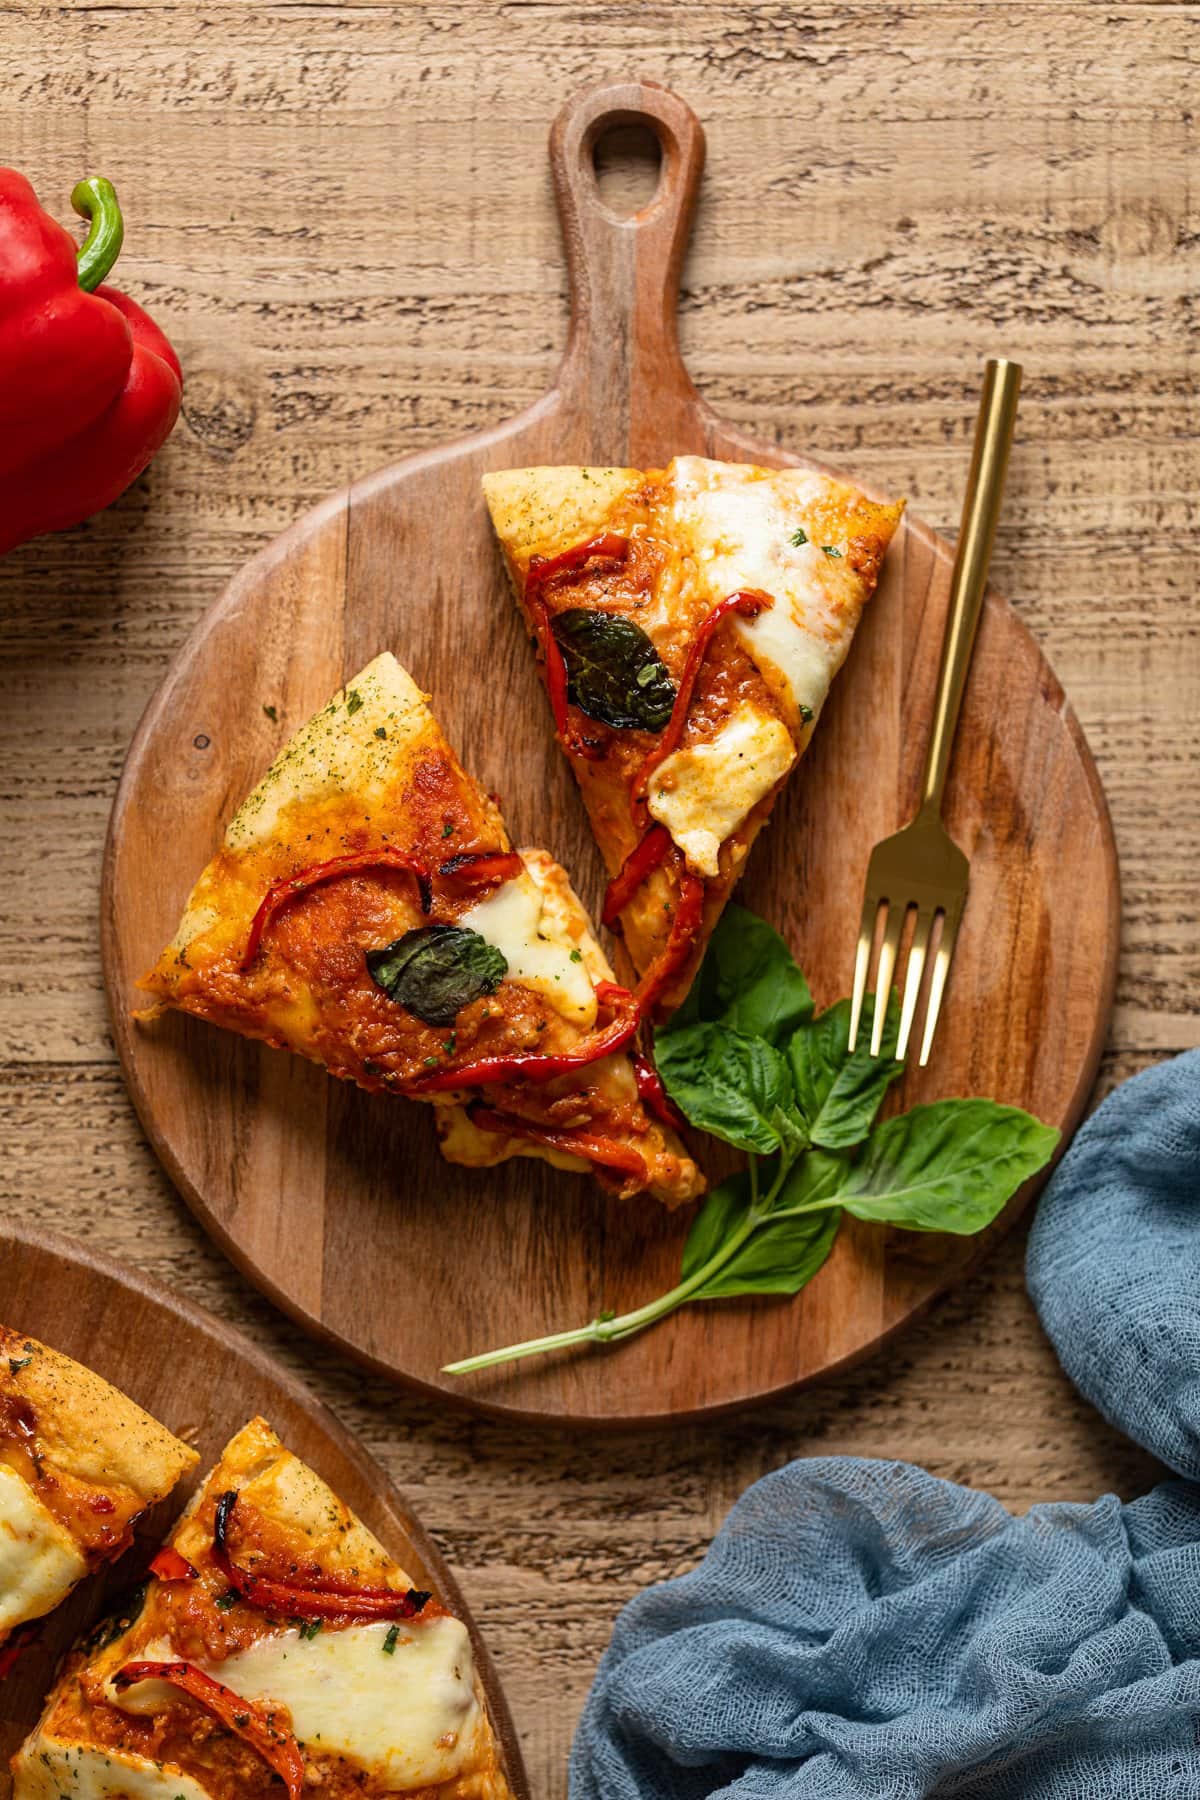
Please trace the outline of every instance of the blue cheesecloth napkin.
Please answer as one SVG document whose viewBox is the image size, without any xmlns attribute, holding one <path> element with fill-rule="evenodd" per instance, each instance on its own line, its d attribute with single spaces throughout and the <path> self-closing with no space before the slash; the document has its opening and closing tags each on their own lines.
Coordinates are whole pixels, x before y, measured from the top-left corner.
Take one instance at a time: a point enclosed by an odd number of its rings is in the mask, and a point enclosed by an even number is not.
<svg viewBox="0 0 1200 1800">
<path fill-rule="evenodd" d="M 1200 1800 L 1200 1485 L 1169 1481 L 1138 1501 L 1042 1505 L 1015 1519 L 995 1500 L 902 1463 L 847 1458 L 799 1460 L 756 1483 L 737 1504 L 699 1569 L 642 1593 L 622 1612 L 583 1714 L 571 1757 L 571 1800 L 694 1800 L 714 1794 L 745 1800 L 912 1800 L 931 1795 L 980 1800 Z M 1081 1130 L 1044 1195 L 1028 1249 L 1028 1285 L 1068 1373 L 1108 1418 L 1183 1474 L 1200 1478 L 1200 1051 L 1131 1080 Z"/>
</svg>

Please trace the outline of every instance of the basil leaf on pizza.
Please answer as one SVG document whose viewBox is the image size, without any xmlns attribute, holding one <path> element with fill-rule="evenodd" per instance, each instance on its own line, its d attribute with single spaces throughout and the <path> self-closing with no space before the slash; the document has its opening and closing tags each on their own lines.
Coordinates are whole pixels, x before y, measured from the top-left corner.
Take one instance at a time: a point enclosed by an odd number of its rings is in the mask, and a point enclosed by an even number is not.
<svg viewBox="0 0 1200 1800">
<path fill-rule="evenodd" d="M 649 637 L 634 621 L 605 611 L 571 608 L 555 616 L 552 629 L 567 671 L 569 699 L 590 717 L 614 727 L 660 731 L 669 723 L 676 693 L 668 671 Z"/>
<path fill-rule="evenodd" d="M 605 923 L 619 925 L 625 949 L 640 978 L 654 970 L 646 1011 L 660 1023 L 683 1002 L 712 931 L 783 786 L 805 751 L 879 573 L 903 509 L 807 469 L 779 469 L 681 454 L 659 469 L 547 466 L 492 471 L 483 478 L 484 495 L 539 662 L 559 743 L 580 785 L 599 848 L 612 878 L 604 906 Z M 620 728 L 639 727 L 657 741 L 634 746 Z M 618 728 L 602 735 L 590 728 L 593 718 Z"/>
<path fill-rule="evenodd" d="M 470 928 L 436 925 L 411 930 L 391 944 L 366 952 L 366 964 L 373 981 L 394 1001 L 430 1025 L 452 1025 L 459 1012 L 474 1000 L 494 993 L 509 969 L 503 953 Z"/>
<path fill-rule="evenodd" d="M 448 1163 L 484 1170 L 523 1156 L 596 1172 L 609 1189 L 628 1197 L 646 1190 L 673 1206 L 702 1192 L 705 1179 L 675 1135 L 662 1106 L 652 1115 L 636 1085 L 630 1047 L 640 1024 L 640 1003 L 614 976 L 566 872 L 544 848 L 513 850 L 497 804 L 460 763 L 420 689 L 389 653 L 382 653 L 296 732 L 233 816 L 219 852 L 198 878 L 175 936 L 140 984 L 158 1003 L 303 1054 L 376 1095 L 408 1096 L 436 1110 L 438 1147 Z M 456 1030 L 462 1009 L 487 996 L 473 1011 L 483 1031 Z"/>
</svg>

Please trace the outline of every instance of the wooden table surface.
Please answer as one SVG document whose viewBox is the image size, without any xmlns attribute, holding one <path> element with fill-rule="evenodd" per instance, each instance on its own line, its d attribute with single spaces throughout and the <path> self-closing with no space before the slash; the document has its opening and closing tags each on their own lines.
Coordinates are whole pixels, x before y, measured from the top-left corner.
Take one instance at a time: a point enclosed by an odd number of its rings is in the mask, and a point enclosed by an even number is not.
<svg viewBox="0 0 1200 1800">
<path fill-rule="evenodd" d="M 549 119 L 566 91 L 630 71 L 670 82 L 697 108 L 709 133 L 709 169 L 685 281 L 683 344 L 698 384 L 728 416 L 900 493 L 936 527 L 953 531 L 980 366 L 988 352 L 1017 357 L 1028 373 L 994 576 L 1038 635 L 1080 714 L 1107 785 L 1122 857 L 1126 907 L 1118 998 L 1101 1088 L 1200 1040 L 1195 849 L 1200 833 L 1200 655 L 1197 648 L 1196 229 L 1188 166 L 1197 138 L 1189 100 L 1200 7 L 1168 4 L 730 4 L 723 0 L 411 4 L 100 0 L 45 6 L 0 4 L 0 143 L 61 218 L 79 174 L 114 178 L 127 211 L 127 245 L 117 277 L 169 330 L 187 369 L 183 420 L 146 479 L 89 527 L 20 550 L 0 565 L 0 990 L 0 1205 L 100 1244 L 232 1320 L 306 1378 L 403 1485 L 456 1568 L 501 1666 L 538 1796 L 561 1796 L 573 1723 L 617 1610 L 638 1588 L 693 1566 L 741 1489 L 790 1457 L 821 1451 L 906 1457 L 1012 1504 L 1143 1490 L 1157 1470 L 1076 1398 L 1042 1337 L 1022 1286 L 1022 1233 L 885 1356 L 844 1379 L 716 1426 L 624 1438 L 534 1431 L 436 1411 L 309 1344 L 231 1271 L 198 1231 L 142 1141 L 111 1050 L 98 965 L 96 898 L 105 823 L 124 751 L 140 713 L 186 633 L 243 560 L 301 510 L 355 473 L 503 417 L 542 391 L 564 339 L 564 290 L 544 146 Z"/>
</svg>

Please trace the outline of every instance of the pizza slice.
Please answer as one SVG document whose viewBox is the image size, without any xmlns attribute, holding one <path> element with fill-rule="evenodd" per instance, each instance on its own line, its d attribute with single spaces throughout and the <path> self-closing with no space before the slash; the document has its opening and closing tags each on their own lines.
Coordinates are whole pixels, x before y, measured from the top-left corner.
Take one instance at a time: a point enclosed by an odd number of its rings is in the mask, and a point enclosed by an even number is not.
<svg viewBox="0 0 1200 1800">
<path fill-rule="evenodd" d="M 108 1382 L 65 1355 L 0 1324 L 0 1674 L 6 1673 L 17 1653 L 19 1628 L 51 1612 L 90 1571 L 119 1557 L 133 1541 L 133 1527 L 140 1514 L 166 1496 L 197 1460 L 196 1454 Z"/>
<path fill-rule="evenodd" d="M 67 1659 L 35 1729 L 13 1760 L 15 1800 L 274 1800 L 284 1788 L 290 1800 L 421 1794 L 428 1800 L 506 1800 L 509 1793 L 465 1626 L 429 1592 L 420 1590 L 327 1484 L 285 1447 L 264 1420 L 254 1419 L 232 1439 L 124 1612 L 96 1629 Z"/>
<path fill-rule="evenodd" d="M 159 1002 L 303 1055 L 369 1090 L 433 1102 L 443 1154 L 453 1162 L 485 1168 L 515 1155 L 533 1155 L 570 1169 L 590 1169 L 622 1196 L 648 1190 L 672 1206 L 695 1195 L 704 1183 L 676 1136 L 654 1071 L 634 1050 L 641 1012 L 629 991 L 618 986 L 564 871 L 544 850 L 513 851 L 497 805 L 461 767 L 419 689 L 391 655 L 373 662 L 295 735 L 230 823 L 222 846 L 195 886 L 176 936 L 140 985 Z"/>
<path fill-rule="evenodd" d="M 679 456 L 664 470 L 540 466 L 485 475 L 485 498 L 538 652 L 558 736 L 581 788 L 596 840 L 612 876 L 602 920 L 623 933 L 645 1006 L 663 1016 L 683 999 L 714 925 L 783 784 L 806 748 L 902 513 L 822 474 Z"/>
</svg>

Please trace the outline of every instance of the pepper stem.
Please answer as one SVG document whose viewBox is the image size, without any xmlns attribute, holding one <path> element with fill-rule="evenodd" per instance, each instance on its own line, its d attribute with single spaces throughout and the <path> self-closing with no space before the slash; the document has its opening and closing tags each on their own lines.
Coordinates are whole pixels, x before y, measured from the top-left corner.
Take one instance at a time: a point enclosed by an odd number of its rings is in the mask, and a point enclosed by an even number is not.
<svg viewBox="0 0 1200 1800">
<path fill-rule="evenodd" d="M 123 243 L 124 227 L 121 211 L 113 185 L 105 178 L 89 177 L 78 182 L 72 192 L 71 203 L 76 213 L 90 221 L 89 231 L 78 252 L 78 277 L 80 288 L 91 293 L 105 278 L 116 261 Z"/>
</svg>

